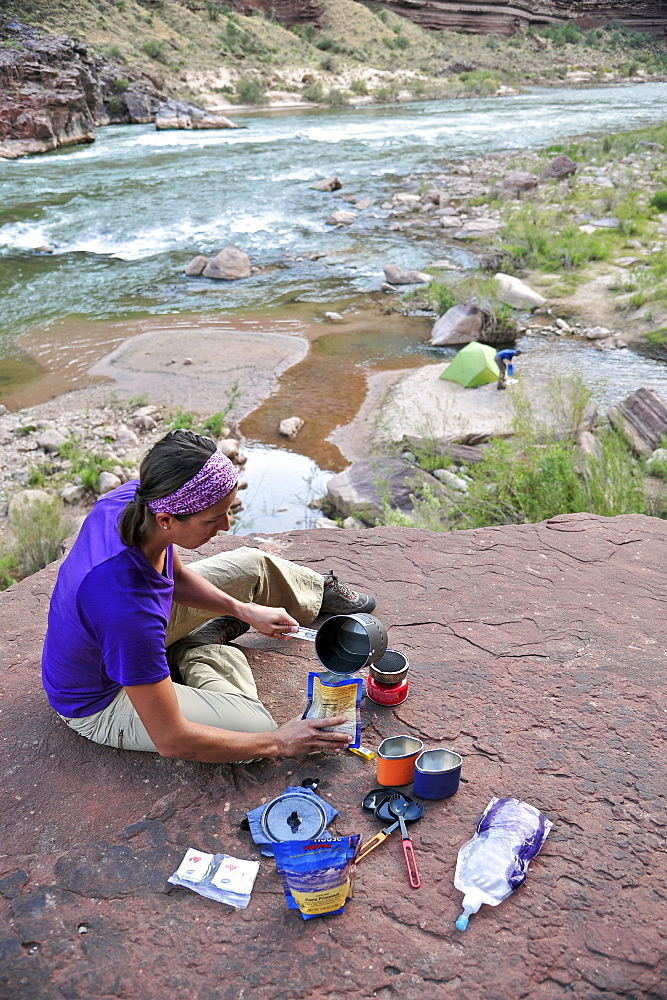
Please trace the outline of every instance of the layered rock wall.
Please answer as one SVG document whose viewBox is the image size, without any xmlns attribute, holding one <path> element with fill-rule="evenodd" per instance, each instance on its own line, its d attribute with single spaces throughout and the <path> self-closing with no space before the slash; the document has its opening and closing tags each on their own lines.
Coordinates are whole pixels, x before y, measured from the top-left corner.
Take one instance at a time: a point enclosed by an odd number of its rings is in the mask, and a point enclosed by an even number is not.
<svg viewBox="0 0 667 1000">
<path fill-rule="evenodd" d="M 25 43 L 22 49 L 0 49 L 0 156 L 11 157 L 33 152 L 43 152 L 62 146 L 95 140 L 94 126 L 102 111 L 102 96 L 94 59 L 84 45 L 72 38 L 46 38 Z"/>
<path fill-rule="evenodd" d="M 364 0 L 372 9 L 385 8 L 406 17 L 427 28 L 452 30 L 459 29 L 472 33 L 494 33 L 500 35 L 510 35 L 530 24 L 547 24 L 553 22 L 573 22 L 583 28 L 595 27 L 614 21 L 634 29 L 667 35 L 667 4 L 653 0 L 639 0 L 635 2 L 605 2 L 601 0 L 582 0 L 576 3 L 559 0 L 511 0 L 482 0 L 478 2 L 457 3 L 448 0 Z"/>
</svg>

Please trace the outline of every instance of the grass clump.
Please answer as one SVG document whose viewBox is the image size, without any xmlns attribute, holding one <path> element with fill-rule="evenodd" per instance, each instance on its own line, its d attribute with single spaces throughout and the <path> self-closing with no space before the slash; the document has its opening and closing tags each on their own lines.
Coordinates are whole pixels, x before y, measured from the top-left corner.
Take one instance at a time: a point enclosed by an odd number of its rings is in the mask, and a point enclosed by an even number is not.
<svg viewBox="0 0 667 1000">
<path fill-rule="evenodd" d="M 9 550 L 0 557 L 0 589 L 5 589 L 13 583 L 33 574 L 60 557 L 62 542 L 74 530 L 70 519 L 65 512 L 62 501 L 58 498 L 52 498 L 21 504 L 12 513 L 10 520 L 12 539 Z"/>
<path fill-rule="evenodd" d="M 237 82 L 236 89 L 237 95 L 240 101 L 245 104 L 260 104 L 263 100 L 265 96 L 265 90 L 259 82 L 255 79 L 242 78 Z"/>
<path fill-rule="evenodd" d="M 576 224 L 568 222 L 559 229 L 558 222 L 547 218 L 534 205 L 527 205 L 509 216 L 503 234 L 501 249 L 507 251 L 515 268 L 538 269 L 549 272 L 578 269 L 593 261 L 603 261 L 610 257 L 612 250 L 606 234 L 593 234 L 581 232 Z"/>
<path fill-rule="evenodd" d="M 563 513 L 587 512 L 604 516 L 647 512 L 642 464 L 615 430 L 607 428 L 597 438 L 597 453 L 584 458 L 577 447 L 576 436 L 590 402 L 589 392 L 578 375 L 568 379 L 553 379 L 549 389 L 551 425 L 544 423 L 539 403 L 532 404 L 519 393 L 515 398 L 514 436 L 510 439 L 493 439 L 485 448 L 482 460 L 464 470 L 470 484 L 466 493 L 445 493 L 428 484 L 415 489 L 412 515 L 385 509 L 385 523 L 426 528 L 439 531 L 517 523 L 535 523 Z M 425 444 L 416 456 L 429 471 L 451 465 L 451 459 Z"/>
<path fill-rule="evenodd" d="M 108 467 L 108 462 L 95 452 L 87 451 L 76 437 L 72 436 L 60 447 L 60 457 L 68 461 L 71 466 L 71 475 L 80 477 L 81 484 L 87 489 L 93 492 L 96 490 L 99 474 Z"/>
<path fill-rule="evenodd" d="M 302 89 L 301 94 L 304 100 L 310 101 L 316 103 L 323 101 L 324 97 L 324 93 L 322 85 L 319 81 L 306 86 Z"/>
<path fill-rule="evenodd" d="M 651 207 L 655 208 L 660 212 L 667 212 L 667 190 L 662 190 L 654 193 L 649 203 Z"/>
<path fill-rule="evenodd" d="M 156 39 L 149 39 L 141 45 L 141 50 L 152 59 L 162 63 L 167 63 L 166 51 L 164 42 Z"/>
</svg>

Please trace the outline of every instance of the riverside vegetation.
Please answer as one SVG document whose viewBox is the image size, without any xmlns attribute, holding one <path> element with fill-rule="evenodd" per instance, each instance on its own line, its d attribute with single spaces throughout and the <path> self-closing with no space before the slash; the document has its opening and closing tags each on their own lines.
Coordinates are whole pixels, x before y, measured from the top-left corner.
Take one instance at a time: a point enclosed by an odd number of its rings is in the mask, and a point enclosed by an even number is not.
<svg viewBox="0 0 667 1000">
<path fill-rule="evenodd" d="M 428 267 L 434 281 L 404 296 L 402 308 L 409 310 L 426 307 L 441 315 L 451 304 L 472 300 L 485 307 L 511 328 L 514 312 L 498 299 L 493 273 L 500 271 L 522 277 L 547 298 L 553 310 L 570 319 L 583 316 L 591 325 L 605 319 L 623 325 L 623 336 L 630 342 L 643 341 L 660 356 L 667 338 L 667 126 L 661 125 L 614 135 L 580 137 L 574 142 L 520 154 L 505 154 L 466 161 L 464 176 L 429 176 L 413 178 L 410 184 L 425 196 L 430 188 L 450 184 L 447 193 L 457 212 L 497 220 L 500 232 L 476 243 L 479 271 L 465 276 Z M 566 154 L 576 166 L 576 173 L 560 181 L 545 181 L 509 200 L 500 185 L 509 169 L 529 173 L 536 179 L 551 159 Z M 421 225 L 423 202 L 412 206 L 413 222 L 401 223 L 402 228 Z"/>
<path fill-rule="evenodd" d="M 383 521 L 386 525 L 417 527 L 439 532 L 501 524 L 538 522 L 563 513 L 587 512 L 604 516 L 633 513 L 667 517 L 667 502 L 664 487 L 667 471 L 667 462 L 647 462 L 636 457 L 618 432 L 606 423 L 588 447 L 583 446 L 581 427 L 591 402 L 589 392 L 577 375 L 567 379 L 552 378 L 550 385 L 551 408 L 562 417 L 562 431 L 556 436 L 527 397 L 520 392 L 512 395 L 514 415 L 512 440 L 496 438 L 484 446 L 482 461 L 469 464 L 460 460 L 455 466 L 439 449 L 435 441 L 413 448 L 409 458 L 420 468 L 432 473 L 444 467 L 467 483 L 465 491 L 447 491 L 416 483 L 411 515 L 385 506 Z"/>
<path fill-rule="evenodd" d="M 174 428 L 190 428 L 219 440 L 219 445 L 240 466 L 246 461 L 238 453 L 238 445 L 225 423 L 238 394 L 234 388 L 223 409 L 205 418 L 178 407 L 174 410 L 145 405 L 145 399 L 135 399 L 125 403 L 101 395 L 99 402 L 85 394 L 85 407 L 70 410 L 77 393 L 23 411 L 0 414 L 0 440 L 3 446 L 2 466 L 4 471 L 3 500 L 9 501 L 0 554 L 0 591 L 32 574 L 60 557 L 64 540 L 77 530 L 85 514 L 99 496 L 122 483 L 138 477 L 139 462 L 147 450 L 167 431 Z M 241 502 L 236 500 L 233 511 L 240 510 Z M 11 485 L 24 487 L 14 494 Z"/>
<path fill-rule="evenodd" d="M 158 0 L 150 6 L 137 0 L 70 0 L 66 3 L 49 0 L 14 0 L 12 16 L 51 32 L 73 35 L 116 64 L 116 84 L 120 94 L 137 70 L 157 77 L 172 96 L 210 107 L 237 104 L 270 105 L 302 102 L 334 105 L 428 98 L 504 94 L 524 85 L 599 83 L 622 79 L 664 79 L 667 75 L 667 46 L 658 38 L 613 24 L 583 32 L 573 24 L 520 31 L 511 38 L 475 36 L 449 31 L 430 31 L 392 12 L 372 10 L 353 0 L 320 0 L 318 23 L 296 24 L 289 30 L 277 23 L 275 10 L 242 15 L 230 4 L 213 0 L 185 5 L 173 0 Z M 10 37 L 2 44 L 15 45 Z"/>
</svg>

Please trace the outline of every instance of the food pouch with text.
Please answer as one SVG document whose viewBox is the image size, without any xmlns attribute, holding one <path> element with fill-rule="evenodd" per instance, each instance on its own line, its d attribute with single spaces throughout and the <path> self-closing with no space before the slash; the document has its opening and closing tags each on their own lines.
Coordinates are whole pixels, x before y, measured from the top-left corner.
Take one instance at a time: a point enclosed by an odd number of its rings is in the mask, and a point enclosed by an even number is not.
<svg viewBox="0 0 667 1000">
<path fill-rule="evenodd" d="M 360 679 L 344 679 L 340 681 L 332 681 L 316 672 L 310 672 L 308 676 L 308 704 L 302 718 L 315 718 L 319 719 L 344 715 L 347 722 L 325 730 L 345 733 L 354 738 L 348 748 L 358 749 L 360 745 L 361 725 L 360 708 L 364 682 Z"/>
<path fill-rule="evenodd" d="M 273 853 L 289 909 L 298 909 L 305 920 L 315 917 L 343 912 L 346 901 L 352 894 L 354 859 L 360 839 L 360 835 L 352 835 L 327 841 L 293 841 L 273 844 Z"/>
</svg>

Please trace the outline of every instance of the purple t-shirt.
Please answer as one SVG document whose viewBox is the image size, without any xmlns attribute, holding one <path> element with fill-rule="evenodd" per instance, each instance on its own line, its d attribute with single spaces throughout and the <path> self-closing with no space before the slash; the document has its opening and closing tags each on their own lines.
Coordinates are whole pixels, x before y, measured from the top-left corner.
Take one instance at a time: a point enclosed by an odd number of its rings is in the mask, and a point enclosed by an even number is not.
<svg viewBox="0 0 667 1000">
<path fill-rule="evenodd" d="M 70 552 L 60 568 L 51 601 L 42 660 L 42 680 L 51 706 L 65 718 L 80 718 L 94 714 L 109 705 L 123 687 L 158 682 L 169 676 L 165 653 L 165 634 L 173 597 L 173 553 L 171 545 L 166 551 L 164 576 L 156 570 L 138 547 L 128 547 L 121 542 L 117 528 L 119 517 L 127 502 L 133 498 L 138 482 L 132 481 L 121 486 L 97 501 L 85 520 Z"/>
</svg>

